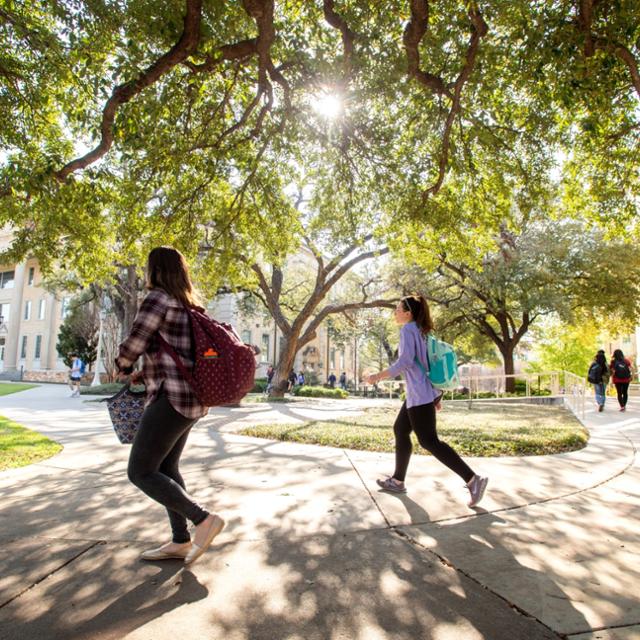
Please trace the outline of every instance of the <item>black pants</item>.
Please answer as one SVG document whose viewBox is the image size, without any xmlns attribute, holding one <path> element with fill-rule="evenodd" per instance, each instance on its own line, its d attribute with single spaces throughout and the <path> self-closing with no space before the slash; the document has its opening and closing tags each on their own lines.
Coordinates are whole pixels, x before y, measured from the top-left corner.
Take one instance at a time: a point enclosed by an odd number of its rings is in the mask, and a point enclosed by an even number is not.
<svg viewBox="0 0 640 640">
<path fill-rule="evenodd" d="M 166 507 L 171 525 L 173 542 L 180 543 L 188 542 L 190 538 L 187 525 L 187 519 L 197 525 L 207 517 L 208 512 L 198 505 L 187 493 L 184 481 L 179 471 L 179 461 L 190 431 L 196 420 L 183 416 L 172 407 L 165 395 L 161 395 L 144 410 L 139 429 L 133 443 L 128 466 L 128 476 L 130 481 L 150 497 Z"/>
<path fill-rule="evenodd" d="M 396 466 L 393 477 L 400 481 L 404 481 L 412 452 L 411 431 L 415 432 L 419 443 L 441 462 L 461 477 L 465 482 L 469 482 L 475 474 L 471 469 L 449 445 L 439 440 L 436 430 L 436 411 L 433 403 L 407 408 L 404 402 L 394 424 L 396 462 Z"/>
<path fill-rule="evenodd" d="M 626 407 L 628 399 L 628 394 L 629 382 L 619 382 L 614 384 L 617 392 L 617 396 L 620 407 Z"/>
</svg>

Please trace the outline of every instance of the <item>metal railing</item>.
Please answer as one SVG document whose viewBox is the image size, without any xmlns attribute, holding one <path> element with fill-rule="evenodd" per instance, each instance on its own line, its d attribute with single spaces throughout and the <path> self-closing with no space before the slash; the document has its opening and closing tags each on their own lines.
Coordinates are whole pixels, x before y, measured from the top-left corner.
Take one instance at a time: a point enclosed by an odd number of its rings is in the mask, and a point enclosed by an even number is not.
<svg viewBox="0 0 640 640">
<path fill-rule="evenodd" d="M 513 401 L 547 397 L 560 397 L 564 399 L 564 404 L 577 416 L 584 417 L 587 389 L 591 387 L 584 378 L 567 371 L 553 371 L 551 372 L 534 372 L 514 374 L 466 375 L 460 376 L 460 387 L 455 390 L 445 392 L 445 399 L 457 397 L 468 401 L 470 406 L 473 401 L 483 400 L 498 400 L 513 399 Z M 380 396 L 381 389 L 383 395 L 393 398 L 394 393 L 399 394 L 405 389 L 405 380 L 384 380 L 379 382 L 376 388 L 370 385 L 362 385 L 366 395 Z M 511 395 L 506 390 L 508 378 L 525 382 L 524 395 Z"/>
</svg>

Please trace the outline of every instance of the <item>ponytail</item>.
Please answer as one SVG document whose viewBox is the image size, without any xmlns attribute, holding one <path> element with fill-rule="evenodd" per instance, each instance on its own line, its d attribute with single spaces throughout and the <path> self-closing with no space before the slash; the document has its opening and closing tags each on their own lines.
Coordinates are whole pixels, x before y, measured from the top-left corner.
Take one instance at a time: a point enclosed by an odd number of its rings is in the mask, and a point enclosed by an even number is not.
<svg viewBox="0 0 640 640">
<path fill-rule="evenodd" d="M 420 295 L 413 295 L 411 296 L 407 296 L 401 300 L 404 309 L 411 312 L 413 319 L 424 336 L 433 331 L 433 325 L 428 304 L 425 298 Z"/>
</svg>

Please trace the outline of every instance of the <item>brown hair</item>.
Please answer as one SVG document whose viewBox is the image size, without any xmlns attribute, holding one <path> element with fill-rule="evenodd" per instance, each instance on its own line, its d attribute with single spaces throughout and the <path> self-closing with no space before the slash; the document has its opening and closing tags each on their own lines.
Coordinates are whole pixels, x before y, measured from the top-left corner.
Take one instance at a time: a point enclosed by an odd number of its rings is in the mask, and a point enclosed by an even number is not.
<svg viewBox="0 0 640 640">
<path fill-rule="evenodd" d="M 410 311 L 414 320 L 424 336 L 433 330 L 433 325 L 428 304 L 424 297 L 420 295 L 405 296 L 401 301 L 403 307 L 405 311 Z"/>
<path fill-rule="evenodd" d="M 161 246 L 151 250 L 148 257 L 147 266 L 147 289 L 160 288 L 184 304 L 193 306 L 198 304 L 198 299 L 190 278 L 188 264 L 180 251 L 171 247 Z"/>
</svg>

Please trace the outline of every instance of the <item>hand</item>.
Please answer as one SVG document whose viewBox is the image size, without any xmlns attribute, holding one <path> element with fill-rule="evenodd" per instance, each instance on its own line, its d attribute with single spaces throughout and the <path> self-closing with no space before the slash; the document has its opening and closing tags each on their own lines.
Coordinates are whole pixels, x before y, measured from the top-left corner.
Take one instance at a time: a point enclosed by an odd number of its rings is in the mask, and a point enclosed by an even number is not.
<svg viewBox="0 0 640 640">
<path fill-rule="evenodd" d="M 125 383 L 129 381 L 130 375 L 123 372 L 118 372 L 116 375 L 116 381 L 118 382 Z"/>
<path fill-rule="evenodd" d="M 142 371 L 135 371 L 130 377 L 130 384 L 134 385 L 139 384 L 144 384 L 144 376 Z"/>
</svg>

